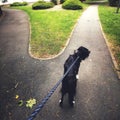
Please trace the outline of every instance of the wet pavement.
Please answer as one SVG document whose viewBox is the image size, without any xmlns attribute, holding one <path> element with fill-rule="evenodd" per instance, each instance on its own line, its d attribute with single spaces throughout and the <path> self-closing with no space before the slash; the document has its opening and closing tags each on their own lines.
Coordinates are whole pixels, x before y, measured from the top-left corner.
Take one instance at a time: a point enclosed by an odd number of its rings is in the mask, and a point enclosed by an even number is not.
<svg viewBox="0 0 120 120">
<path fill-rule="evenodd" d="M 59 87 L 49 100 L 42 110 L 37 116 L 35 120 L 89 120 L 120 120 L 120 82 L 117 77 L 117 74 L 115 73 L 112 60 L 100 28 L 99 20 L 98 16 L 97 5 L 92 5 L 83 13 L 78 22 L 74 30 L 69 43 L 67 47 L 63 53 L 57 57 L 53 59 L 49 60 L 38 60 L 30 57 L 29 52 L 29 39 L 30 33 L 28 20 L 28 16 L 24 12 L 17 10 L 4 10 L 5 14 L 0 23 L 0 120 L 26 120 L 30 114 L 48 92 L 54 85 L 62 76 L 63 72 L 63 65 L 68 56 L 76 49 L 80 46 L 84 46 L 88 48 L 91 52 L 90 56 L 88 59 L 81 63 L 79 74 L 80 79 L 79 79 L 77 87 L 76 102 L 75 107 L 71 109 L 67 103 L 67 98 L 63 108 L 59 108 L 58 102 L 60 98 L 60 89 Z M 26 101 L 31 98 L 35 98 L 37 100 L 37 104 L 31 109 L 25 106 Z M 19 100 L 23 100 L 23 104 L 21 107 L 17 104 Z M 16 98 L 16 95 L 19 95 L 19 98 Z"/>
</svg>

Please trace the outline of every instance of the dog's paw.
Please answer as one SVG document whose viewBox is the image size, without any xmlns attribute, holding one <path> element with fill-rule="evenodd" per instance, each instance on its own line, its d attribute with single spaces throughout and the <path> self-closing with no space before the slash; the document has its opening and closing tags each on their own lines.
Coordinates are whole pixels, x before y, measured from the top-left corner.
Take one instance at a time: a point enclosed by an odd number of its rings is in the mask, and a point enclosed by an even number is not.
<svg viewBox="0 0 120 120">
<path fill-rule="evenodd" d="M 75 104 L 75 101 L 72 101 L 73 104 Z"/>
<path fill-rule="evenodd" d="M 59 102 L 60 103 L 63 101 L 60 99 Z"/>
<path fill-rule="evenodd" d="M 63 104 L 62 100 L 59 100 L 59 106 L 62 107 L 63 105 Z"/>
<path fill-rule="evenodd" d="M 74 107 L 75 103 L 75 101 L 71 101 L 73 102 L 70 102 L 70 106 L 73 107 Z"/>
</svg>

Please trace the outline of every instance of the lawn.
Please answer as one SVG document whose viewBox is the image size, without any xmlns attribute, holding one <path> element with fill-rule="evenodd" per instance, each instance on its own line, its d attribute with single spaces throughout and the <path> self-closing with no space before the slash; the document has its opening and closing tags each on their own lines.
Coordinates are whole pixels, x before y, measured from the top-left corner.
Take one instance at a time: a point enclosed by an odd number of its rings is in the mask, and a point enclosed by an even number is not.
<svg viewBox="0 0 120 120">
<path fill-rule="evenodd" d="M 84 10 L 64 10 L 58 11 L 40 10 L 32 10 L 31 6 L 25 6 L 23 7 L 16 7 L 23 10 L 28 14 L 28 15 L 30 19 L 31 28 L 31 32 L 30 49 L 32 54 L 36 57 L 40 58 L 44 58 L 56 55 L 57 54 L 64 48 L 67 41 L 70 35 L 72 30 L 73 30 L 75 23 L 76 25 L 77 20 L 80 16 L 83 11 Z M 86 5 L 84 5 L 84 8 L 86 8 Z"/>
<path fill-rule="evenodd" d="M 116 12 L 116 8 L 115 7 L 111 7 L 106 5 L 107 6 L 102 5 L 104 6 L 100 6 L 99 9 L 99 14 L 103 29 L 104 32 L 107 38 L 110 45 L 112 51 L 118 64 L 118 65 L 120 69 L 120 10 L 118 14 L 114 13 Z"/>
</svg>

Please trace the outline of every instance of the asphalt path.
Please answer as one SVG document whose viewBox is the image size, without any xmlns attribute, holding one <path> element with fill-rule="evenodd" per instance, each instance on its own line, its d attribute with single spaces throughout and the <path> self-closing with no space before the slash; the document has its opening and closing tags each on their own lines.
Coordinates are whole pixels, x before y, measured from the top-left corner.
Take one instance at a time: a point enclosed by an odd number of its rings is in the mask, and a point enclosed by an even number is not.
<svg viewBox="0 0 120 120">
<path fill-rule="evenodd" d="M 67 102 L 67 98 L 66 98 L 63 109 L 59 107 L 58 102 L 60 98 L 60 86 L 56 91 L 44 107 L 37 116 L 34 120 L 98 120 L 120 120 L 120 82 L 117 77 L 117 74 L 115 73 L 112 60 L 100 28 L 98 13 L 98 5 L 92 5 L 83 13 L 79 20 L 73 32 L 68 45 L 64 52 L 56 58 L 48 60 L 40 60 L 32 58 L 29 54 L 30 26 L 29 28 L 28 16 L 24 12 L 17 10 L 9 10 L 11 9 L 4 10 L 4 17 L 0 21 L 0 120 L 26 120 L 30 114 L 40 102 L 42 99 L 54 85 L 62 76 L 63 72 L 63 65 L 68 56 L 73 53 L 74 50 L 81 46 L 87 47 L 91 52 L 91 53 L 88 59 L 81 63 L 79 74 L 80 79 L 78 81 L 76 99 L 76 103 L 74 108 L 70 108 Z M 35 98 L 37 100 L 37 104 L 31 109 L 25 106 L 25 102 L 31 98 Z M 18 100 L 23 100 L 24 104 L 20 107 L 18 104 Z M 19 95 L 19 98 L 16 98 L 16 95 Z"/>
</svg>

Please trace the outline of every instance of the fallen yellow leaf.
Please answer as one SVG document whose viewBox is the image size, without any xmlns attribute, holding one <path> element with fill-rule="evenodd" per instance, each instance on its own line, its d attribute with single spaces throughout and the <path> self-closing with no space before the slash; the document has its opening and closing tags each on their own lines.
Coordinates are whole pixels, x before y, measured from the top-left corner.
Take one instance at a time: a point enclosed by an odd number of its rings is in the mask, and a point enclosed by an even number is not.
<svg viewBox="0 0 120 120">
<path fill-rule="evenodd" d="M 18 99 L 19 97 L 19 95 L 16 95 L 15 98 Z"/>
<path fill-rule="evenodd" d="M 36 105 L 36 99 L 32 98 L 34 99 L 28 99 L 30 100 L 26 101 L 26 107 L 32 108 L 35 103 Z"/>
</svg>

